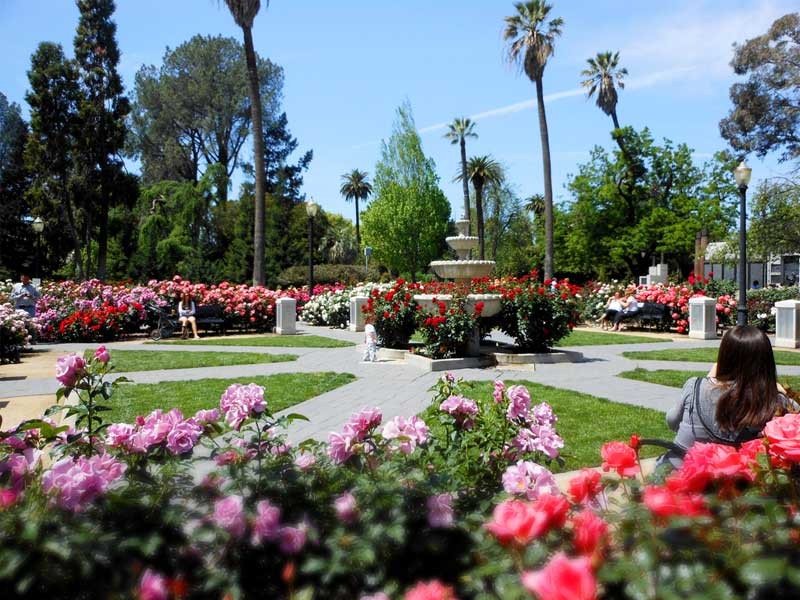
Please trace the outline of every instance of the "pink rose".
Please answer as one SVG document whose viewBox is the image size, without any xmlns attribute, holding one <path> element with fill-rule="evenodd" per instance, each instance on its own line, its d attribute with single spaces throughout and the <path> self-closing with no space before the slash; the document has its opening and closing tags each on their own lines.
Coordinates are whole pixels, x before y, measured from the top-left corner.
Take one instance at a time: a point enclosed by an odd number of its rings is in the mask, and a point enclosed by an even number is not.
<svg viewBox="0 0 800 600">
<path fill-rule="evenodd" d="M 504 490 L 510 495 L 524 495 L 530 500 L 534 500 L 542 494 L 558 494 L 558 487 L 553 475 L 547 468 L 530 461 L 519 461 L 514 465 L 509 466 L 503 474 L 502 479 Z"/>
<path fill-rule="evenodd" d="M 298 468 L 303 471 L 309 470 L 316 462 L 316 458 L 314 454 L 310 452 L 302 452 L 295 458 L 295 463 Z"/>
<path fill-rule="evenodd" d="M 419 582 L 412 588 L 408 590 L 404 596 L 404 600 L 457 600 L 452 587 L 444 584 L 437 580 L 426 582 Z"/>
<path fill-rule="evenodd" d="M 544 530 L 544 515 L 537 515 L 534 511 L 531 503 L 515 500 L 510 500 L 498 504 L 493 511 L 492 520 L 484 527 L 497 538 L 500 544 L 505 545 L 511 544 L 522 547 L 541 535 Z"/>
<path fill-rule="evenodd" d="M 504 393 L 506 388 L 504 383 L 497 379 L 494 383 L 493 396 L 494 402 L 498 404 L 502 402 Z"/>
<path fill-rule="evenodd" d="M 168 600 L 169 596 L 169 588 L 168 581 L 164 576 L 150 569 L 146 569 L 141 579 L 139 586 L 139 600 Z"/>
<path fill-rule="evenodd" d="M 655 517 L 666 518 L 673 516 L 686 516 L 691 517 L 708 513 L 703 494 L 675 491 L 668 488 L 650 485 L 645 488 L 643 494 L 643 502 Z"/>
<path fill-rule="evenodd" d="M 4 510 L 14 505 L 16 502 L 20 494 L 16 491 L 12 489 L 0 489 L 0 510 Z"/>
<path fill-rule="evenodd" d="M 386 424 L 382 432 L 383 438 L 389 440 L 396 439 L 400 439 L 400 444 L 395 448 L 406 454 L 411 454 L 418 445 L 422 445 L 427 441 L 429 433 L 429 429 L 422 419 L 414 415 L 407 420 L 400 416 L 394 418 Z"/>
<path fill-rule="evenodd" d="M 110 353 L 104 345 L 100 345 L 97 349 L 94 354 L 94 358 L 99 362 L 104 363 L 104 364 L 108 362 L 110 358 Z"/>
<path fill-rule="evenodd" d="M 246 527 L 246 521 L 243 509 L 243 500 L 242 496 L 232 495 L 214 502 L 214 512 L 212 518 L 214 524 L 228 532 L 233 538 L 240 538 L 244 535 Z"/>
<path fill-rule="evenodd" d="M 774 418 L 766 424 L 763 432 L 769 443 L 769 453 L 792 463 L 800 462 L 800 414 L 787 414 L 783 416 Z"/>
<path fill-rule="evenodd" d="M 86 363 L 83 358 L 75 354 L 71 354 L 66 356 L 58 358 L 56 362 L 56 378 L 60 383 L 66 387 L 74 387 L 85 373 Z"/>
<path fill-rule="evenodd" d="M 194 417 L 193 416 L 194 421 L 200 425 L 205 425 L 214 422 L 218 421 L 220 417 L 220 413 L 219 409 L 213 408 L 215 409 L 206 410 L 202 409 L 197 411 Z"/>
<path fill-rule="evenodd" d="M 429 497 L 426 502 L 428 525 L 433 528 L 449 528 L 453 526 L 454 520 L 454 513 L 452 505 L 453 496 L 448 493 L 434 495 Z"/>
<path fill-rule="evenodd" d="M 168 432 L 166 446 L 168 451 L 175 455 L 185 454 L 193 449 L 203 431 L 202 427 L 189 420 L 178 423 Z"/>
<path fill-rule="evenodd" d="M 617 441 L 606 443 L 601 450 L 601 455 L 603 459 L 602 467 L 605 472 L 614 469 L 621 477 L 635 477 L 640 471 L 637 459 L 636 451 L 627 444 Z"/>
<path fill-rule="evenodd" d="M 352 524 L 358 520 L 359 512 L 355 496 L 351 492 L 347 492 L 335 498 L 334 505 L 334 509 L 338 519 L 343 523 L 348 524 Z"/>
<path fill-rule="evenodd" d="M 519 418 L 527 418 L 528 412 L 530 408 L 531 400 L 528 389 L 521 385 L 510 386 L 505 392 L 510 401 L 507 411 L 507 418 L 513 421 Z"/>
<path fill-rule="evenodd" d="M 109 426 L 106 430 L 106 445 L 113 447 L 126 447 L 135 430 L 133 425 L 122 423 L 117 423 Z"/>
<path fill-rule="evenodd" d="M 256 508 L 256 517 L 253 523 L 253 530 L 252 543 L 257 546 L 267 540 L 272 541 L 277 540 L 280 534 L 280 525 L 281 511 L 279 507 L 272 505 L 268 500 L 262 500 L 257 503 Z"/>
<path fill-rule="evenodd" d="M 522 575 L 523 586 L 530 592 L 534 593 L 542 600 L 594 600 L 597 595 L 597 583 L 588 558 L 584 557 L 574 559 L 570 559 L 562 552 L 558 552 L 541 570 L 526 572 Z"/>
<path fill-rule="evenodd" d="M 284 554 L 293 555 L 298 554 L 302 549 L 306 542 L 306 531 L 304 527 L 295 527 L 285 526 L 280 528 L 279 533 L 280 545 L 280 549 Z"/>
</svg>

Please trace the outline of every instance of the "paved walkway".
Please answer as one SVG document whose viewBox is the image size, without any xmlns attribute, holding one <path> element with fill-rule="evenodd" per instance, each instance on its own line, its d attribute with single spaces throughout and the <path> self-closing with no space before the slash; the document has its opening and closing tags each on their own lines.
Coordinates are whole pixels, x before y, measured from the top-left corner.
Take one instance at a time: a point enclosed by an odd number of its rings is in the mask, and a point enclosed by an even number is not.
<svg viewBox="0 0 800 600">
<path fill-rule="evenodd" d="M 291 362 L 191 369 L 170 369 L 124 374 L 136 383 L 146 383 L 207 378 L 232 378 L 287 372 L 311 372 L 328 371 L 352 373 L 357 378 L 353 382 L 294 406 L 289 411 L 305 414 L 311 421 L 293 423 L 289 437 L 296 442 L 308 438 L 325 439 L 329 432 L 340 428 L 352 413 L 366 406 L 379 406 L 387 419 L 395 415 L 411 415 L 424 409 L 430 402 L 430 389 L 441 374 L 425 372 L 401 361 L 386 360 L 376 363 L 359 363 L 363 348 L 359 346 L 333 349 L 149 344 L 135 341 L 107 344 L 110 349 L 138 349 L 143 350 L 290 353 L 298 355 L 298 361 Z M 718 345 L 718 341 L 698 341 L 684 338 L 677 342 L 576 347 L 585 357 L 583 362 L 573 364 L 537 365 L 536 370 L 514 368 L 464 369 L 456 373 L 467 380 L 517 380 L 530 381 L 594 395 L 614 401 L 665 411 L 672 406 L 679 393 L 674 388 L 615 377 L 619 373 L 640 366 L 649 369 L 706 369 L 709 364 L 628 360 L 620 355 L 626 351 L 689 348 Z M 52 375 L 55 358 L 66 352 L 81 352 L 94 344 L 60 344 L 40 347 L 51 351 L 25 359 L 22 365 L 0 365 L 0 417 L 7 413 L 11 404 L 19 414 L 21 405 L 29 404 L 32 411 L 38 410 L 43 395 L 54 394 L 59 386 Z M 298 331 L 361 343 L 364 334 L 304 325 L 300 322 Z M 778 367 L 781 374 L 800 375 L 800 367 Z M 504 336 L 495 332 L 492 339 L 503 340 Z M 49 373 L 42 367 L 49 362 Z"/>
</svg>

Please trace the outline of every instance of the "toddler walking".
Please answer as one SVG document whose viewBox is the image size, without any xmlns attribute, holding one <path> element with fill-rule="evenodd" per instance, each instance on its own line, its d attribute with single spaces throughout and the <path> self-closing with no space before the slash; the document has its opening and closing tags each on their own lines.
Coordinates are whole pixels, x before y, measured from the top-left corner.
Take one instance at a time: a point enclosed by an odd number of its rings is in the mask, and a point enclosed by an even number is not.
<svg viewBox="0 0 800 600">
<path fill-rule="evenodd" d="M 366 316 L 365 333 L 365 338 L 366 346 L 362 361 L 367 362 L 377 362 L 377 350 L 378 340 L 376 331 L 373 323 L 375 319 L 373 315 Z"/>
</svg>

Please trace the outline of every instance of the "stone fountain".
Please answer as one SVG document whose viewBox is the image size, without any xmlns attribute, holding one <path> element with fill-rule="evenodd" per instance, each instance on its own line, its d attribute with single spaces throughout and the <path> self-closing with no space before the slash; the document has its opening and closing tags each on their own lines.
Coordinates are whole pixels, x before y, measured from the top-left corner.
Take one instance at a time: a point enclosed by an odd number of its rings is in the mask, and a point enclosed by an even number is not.
<svg viewBox="0 0 800 600">
<path fill-rule="evenodd" d="M 441 278 L 453 280 L 457 283 L 469 284 L 472 279 L 486 277 L 491 273 L 495 265 L 495 261 L 468 259 L 469 252 L 478 246 L 479 237 L 467 235 L 470 222 L 463 218 L 455 223 L 460 235 L 445 238 L 446 242 L 457 254 L 458 260 L 444 260 L 432 261 L 430 265 L 435 274 Z M 473 310 L 478 301 L 483 303 L 482 317 L 492 317 L 501 311 L 501 294 L 468 294 L 467 299 L 467 310 Z M 434 312 L 438 310 L 438 306 L 433 302 L 434 298 L 438 301 L 448 304 L 453 298 L 449 295 L 444 294 L 436 295 L 422 294 L 413 296 L 425 311 Z M 468 355 L 477 357 L 480 353 L 480 335 L 477 327 L 468 349 Z"/>
</svg>

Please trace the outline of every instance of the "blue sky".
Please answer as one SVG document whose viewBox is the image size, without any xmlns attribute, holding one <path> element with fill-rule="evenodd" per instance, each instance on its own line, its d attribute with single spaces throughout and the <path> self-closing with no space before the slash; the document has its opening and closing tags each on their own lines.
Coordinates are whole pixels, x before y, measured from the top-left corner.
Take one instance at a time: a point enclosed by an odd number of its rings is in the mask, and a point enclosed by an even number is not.
<svg viewBox="0 0 800 600">
<path fill-rule="evenodd" d="M 396 107 L 407 98 L 411 102 L 426 154 L 435 160 L 444 190 L 454 207 L 460 206 L 461 186 L 451 181 L 458 167 L 458 149 L 442 137 L 446 123 L 463 114 L 476 120 L 479 137 L 468 144 L 468 154 L 490 154 L 506 166 L 510 180 L 522 196 L 542 191 L 541 155 L 533 84 L 504 63 L 503 17 L 512 13 L 512 2 L 496 0 L 343 0 L 275 0 L 255 19 L 254 36 L 257 51 L 285 68 L 284 107 L 301 149 L 313 148 L 315 156 L 305 180 L 305 191 L 326 209 L 352 218 L 352 209 L 338 194 L 341 174 L 356 167 L 373 173 L 382 140 L 389 135 Z M 778 16 L 799 9 L 796 0 L 671 0 L 667 2 L 556 0 L 551 15 L 563 17 L 566 25 L 544 75 L 556 200 L 569 200 L 565 184 L 596 144 L 610 147 L 611 120 L 584 97 L 578 83 L 586 58 L 604 50 L 619 51 L 630 78 L 617 106 L 621 125 L 650 126 L 657 139 L 664 137 L 692 146 L 700 163 L 725 145 L 718 132 L 718 122 L 729 110 L 728 88 L 735 79 L 729 65 L 732 43 L 763 33 Z M 120 70 L 128 87 L 141 64 L 159 64 L 167 46 L 173 48 L 196 34 L 242 36 L 226 9 L 213 0 L 117 0 L 118 39 L 122 53 Z M 0 91 L 27 110 L 24 100 L 30 57 L 40 41 L 59 41 L 70 55 L 78 12 L 72 0 L 0 0 Z M 770 156 L 764 161 L 751 158 L 755 181 L 783 173 L 783 167 Z"/>
</svg>

